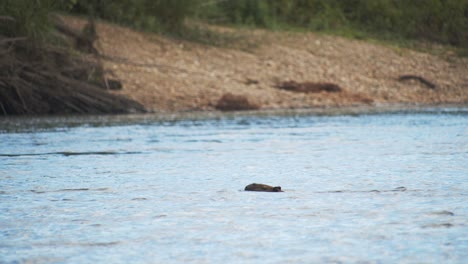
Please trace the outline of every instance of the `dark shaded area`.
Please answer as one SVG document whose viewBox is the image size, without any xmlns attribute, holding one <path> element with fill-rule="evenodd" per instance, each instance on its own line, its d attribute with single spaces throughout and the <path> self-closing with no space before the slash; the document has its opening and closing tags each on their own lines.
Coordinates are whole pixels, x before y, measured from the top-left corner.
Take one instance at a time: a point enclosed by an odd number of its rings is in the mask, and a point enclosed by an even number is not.
<svg viewBox="0 0 468 264">
<path fill-rule="evenodd" d="M 286 81 L 276 85 L 275 87 L 281 89 L 295 92 L 306 93 L 332 92 L 341 92 L 342 88 L 339 86 L 335 84 L 331 83 L 324 83 L 304 82 L 300 83 L 295 81 Z"/>
</svg>

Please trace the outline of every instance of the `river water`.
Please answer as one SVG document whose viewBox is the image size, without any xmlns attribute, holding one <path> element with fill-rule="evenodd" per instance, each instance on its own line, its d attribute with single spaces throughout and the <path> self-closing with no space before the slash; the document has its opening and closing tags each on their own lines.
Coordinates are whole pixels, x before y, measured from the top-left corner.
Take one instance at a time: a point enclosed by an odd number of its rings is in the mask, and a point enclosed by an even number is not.
<svg viewBox="0 0 468 264">
<path fill-rule="evenodd" d="M 314 113 L 278 114 L 240 114 L 198 117 L 182 116 L 163 117 L 155 115 L 28 118 L 0 118 L 0 263 L 467 263 L 468 253 L 468 108 L 458 108 L 372 114 L 318 114 Z M 284 193 L 243 192 L 244 186 L 254 182 L 283 186 Z"/>
</svg>

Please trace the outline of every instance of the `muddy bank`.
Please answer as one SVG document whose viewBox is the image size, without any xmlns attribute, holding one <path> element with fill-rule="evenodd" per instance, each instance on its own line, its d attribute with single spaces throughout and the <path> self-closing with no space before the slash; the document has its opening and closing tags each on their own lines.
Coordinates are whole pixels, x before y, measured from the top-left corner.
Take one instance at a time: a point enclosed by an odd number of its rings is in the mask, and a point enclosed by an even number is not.
<svg viewBox="0 0 468 264">
<path fill-rule="evenodd" d="M 169 112 L 228 110 L 262 110 L 365 107 L 378 108 L 391 106 L 402 107 L 437 105 L 468 105 L 468 58 L 460 58 L 447 51 L 438 55 L 337 37 L 311 33 L 274 32 L 261 30 L 241 30 L 218 27 L 210 28 L 228 40 L 223 47 L 209 46 L 149 33 L 144 33 L 98 21 L 96 25 L 97 38 L 94 46 L 100 55 L 103 78 L 119 80 L 123 89 L 110 91 L 95 86 L 91 87 L 68 84 L 44 94 L 44 89 L 30 89 L 26 92 L 10 89 L 8 96 L 17 97 L 16 106 L 24 113 L 39 111 L 43 113 L 120 113 L 151 111 L 156 112 Z M 66 25 L 77 30 L 83 29 L 87 20 L 73 17 L 61 17 Z M 74 73 L 64 73 L 63 61 L 59 61 L 54 67 L 67 78 Z M 59 103 L 60 107 L 50 109 L 40 105 L 43 100 L 49 101 L 48 105 Z M 93 100 L 105 103 L 106 107 L 96 107 L 88 112 Z M 75 104 L 71 107 L 66 104 L 86 97 L 87 103 Z M 8 65 L 3 62 L 2 66 L 3 80 L 12 74 L 3 70 Z M 81 92 L 79 96 L 74 95 L 84 87 L 93 94 Z M 37 109 L 31 110 L 30 105 L 38 104 Z M 28 102 L 29 98 L 34 98 L 35 102 Z M 54 75 L 53 80 L 61 79 Z"/>
<path fill-rule="evenodd" d="M 415 105 L 468 104 L 468 58 L 461 58 L 447 52 L 436 56 L 427 53 L 312 33 L 300 33 L 236 30 L 217 27 L 213 29 L 225 34 L 235 34 L 236 40 L 224 47 L 213 47 L 132 30 L 100 22 L 97 26 L 99 37 L 97 49 L 109 59 L 104 60 L 104 67 L 112 71 L 115 77 L 122 81 L 124 89 L 113 93 L 127 96 L 143 104 L 147 109 L 158 112 L 214 110 L 223 96 L 230 94 L 237 97 L 242 96 L 251 108 L 266 109 L 293 109 L 362 106 Z M 287 82 L 299 84 L 308 83 L 331 84 L 341 89 L 332 91 L 300 92 L 277 88 Z M 81 19 L 66 18 L 68 24 L 78 27 L 84 23 Z"/>
</svg>

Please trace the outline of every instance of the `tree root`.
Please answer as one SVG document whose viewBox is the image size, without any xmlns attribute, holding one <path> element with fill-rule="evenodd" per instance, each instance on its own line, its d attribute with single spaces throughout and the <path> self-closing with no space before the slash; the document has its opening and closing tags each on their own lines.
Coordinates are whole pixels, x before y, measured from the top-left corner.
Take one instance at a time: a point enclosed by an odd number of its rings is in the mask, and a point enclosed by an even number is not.
<svg viewBox="0 0 468 264">
<path fill-rule="evenodd" d="M 0 36 L 0 86 L 0 113 L 4 115 L 18 115 L 25 114 L 29 115 L 42 114 L 99 114 L 145 112 L 145 108 L 139 103 L 124 97 L 110 93 L 90 80 L 91 72 L 102 69 L 100 65 L 91 60 L 78 57 L 73 57 L 64 49 L 55 47 L 51 48 L 36 46 L 32 48 L 27 48 L 25 42 L 18 40 L 13 40 Z"/>
</svg>

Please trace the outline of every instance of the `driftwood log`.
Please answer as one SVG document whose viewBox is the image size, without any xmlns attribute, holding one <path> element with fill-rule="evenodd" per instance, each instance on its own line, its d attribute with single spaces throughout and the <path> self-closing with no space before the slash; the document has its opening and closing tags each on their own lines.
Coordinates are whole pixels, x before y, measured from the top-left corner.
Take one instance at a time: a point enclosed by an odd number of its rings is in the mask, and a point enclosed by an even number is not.
<svg viewBox="0 0 468 264">
<path fill-rule="evenodd" d="M 418 81 L 426 86 L 427 88 L 432 89 L 436 89 L 437 86 L 435 84 L 428 80 L 420 76 L 414 75 L 401 75 L 400 77 L 399 75 L 398 81 L 404 82 L 405 81 L 414 80 Z"/>
<path fill-rule="evenodd" d="M 301 82 L 291 81 L 286 81 L 275 85 L 275 87 L 281 89 L 295 92 L 306 93 L 332 92 L 341 92 L 342 88 L 337 85 L 332 83 L 327 83 L 305 82 L 299 83 Z"/>
</svg>

